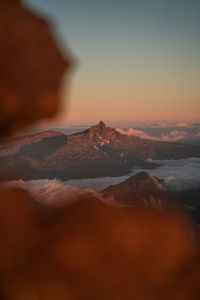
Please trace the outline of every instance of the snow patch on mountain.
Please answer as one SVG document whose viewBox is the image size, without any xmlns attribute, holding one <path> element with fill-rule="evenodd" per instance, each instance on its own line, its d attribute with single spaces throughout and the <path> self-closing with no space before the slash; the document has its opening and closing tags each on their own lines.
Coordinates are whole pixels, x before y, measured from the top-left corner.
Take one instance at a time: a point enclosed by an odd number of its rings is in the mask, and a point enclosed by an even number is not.
<svg viewBox="0 0 200 300">
<path fill-rule="evenodd" d="M 104 155 L 108 155 L 108 154 L 100 149 L 95 145 L 93 146 L 94 148 L 95 149 L 104 154 Z"/>
</svg>

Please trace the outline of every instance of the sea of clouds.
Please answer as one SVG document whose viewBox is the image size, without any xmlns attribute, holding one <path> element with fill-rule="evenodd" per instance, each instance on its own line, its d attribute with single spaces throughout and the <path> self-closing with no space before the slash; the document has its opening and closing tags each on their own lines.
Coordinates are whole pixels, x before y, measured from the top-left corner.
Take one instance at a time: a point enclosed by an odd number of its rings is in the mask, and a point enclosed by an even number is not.
<svg viewBox="0 0 200 300">
<path fill-rule="evenodd" d="M 123 134 L 130 135 L 138 136 L 138 137 L 157 141 L 159 140 L 163 141 L 176 142 L 180 141 L 189 143 L 194 144 L 200 144 L 200 123 L 181 122 L 179 123 L 152 123 L 136 124 L 132 125 L 122 124 L 119 127 L 119 124 L 106 124 L 106 125 L 116 129 Z M 57 124 L 57 127 L 48 127 L 36 128 L 35 131 L 53 130 L 60 131 L 68 135 L 83 131 L 88 128 L 95 124 Z"/>
<path fill-rule="evenodd" d="M 186 137 L 187 133 L 187 131 L 179 130 L 174 130 L 170 131 L 168 135 L 163 134 L 159 137 L 150 135 L 143 130 L 139 129 L 135 129 L 131 128 L 127 130 L 122 130 L 124 129 L 117 128 L 116 130 L 121 133 L 130 136 L 135 136 L 144 139 L 152 140 L 157 141 L 161 141 L 174 142 L 182 140 Z"/>
<path fill-rule="evenodd" d="M 152 140 L 157 141 L 176 142 L 180 142 L 192 144 L 196 144 L 200 145 L 200 125 L 198 124 L 195 126 L 190 124 L 184 123 L 180 124 L 178 124 L 174 126 L 157 126 L 153 125 L 145 126 L 144 125 L 127 128 L 116 128 L 117 131 L 123 134 L 130 136 L 135 136 L 144 139 Z"/>
<path fill-rule="evenodd" d="M 53 205 L 63 205 L 63 203 L 70 203 L 86 192 L 93 193 L 97 197 L 104 201 L 99 193 L 109 186 L 122 182 L 128 178 L 144 170 L 142 169 L 133 169 L 131 173 L 127 175 L 118 177 L 107 177 L 91 179 L 81 179 L 77 180 L 61 181 L 55 178 L 51 180 L 47 179 L 23 181 L 24 180 L 18 180 L 0 183 L 0 186 L 7 187 L 15 187 L 22 188 L 27 190 L 40 201 L 46 204 Z M 153 161 L 161 165 L 155 169 L 147 169 L 145 171 L 161 179 L 164 179 L 166 189 L 174 191 L 181 191 L 190 189 L 200 187 L 200 158 L 187 158 L 189 159 Z M 123 134 L 136 136 L 141 138 L 159 141 L 157 140 L 172 142 L 185 142 L 193 144 L 200 144 L 200 123 L 180 123 L 172 125 L 164 123 L 162 124 L 140 124 L 140 126 L 117 128 L 117 130 Z M 75 132 L 84 130 L 87 126 L 79 126 L 66 128 L 62 127 L 58 128 L 66 134 L 71 134 Z M 110 199 L 110 204 L 112 204 L 112 199 Z"/>
<path fill-rule="evenodd" d="M 100 193 L 102 191 L 110 185 L 117 184 L 138 173 L 144 170 L 142 169 L 133 169 L 131 173 L 127 175 L 118 177 L 107 177 L 91 179 L 81 179 L 77 180 L 61 181 L 57 179 L 49 180 L 50 179 L 32 180 L 27 181 L 19 180 L 4 182 L 0 184 L 1 187 L 13 187 L 22 188 L 28 190 L 33 196 L 37 196 L 38 201 L 50 205 L 58 205 L 69 204 L 78 199 L 81 194 L 89 192 L 94 194 L 97 197 L 104 201 Z M 165 189 L 172 191 L 182 191 L 195 188 L 200 187 L 200 158 L 187 158 L 189 159 L 171 160 L 163 160 L 161 161 L 157 160 L 153 161 L 162 165 L 157 168 L 145 170 L 147 172 L 161 179 L 164 179 Z M 112 199 L 107 200 L 111 205 Z"/>
<path fill-rule="evenodd" d="M 161 166 L 155 169 L 151 170 L 146 170 L 146 171 L 155 176 L 159 177 L 160 179 L 164 179 L 165 185 L 167 189 L 174 191 L 180 191 L 197 188 L 200 187 L 200 158 L 193 158 L 192 156 L 192 158 L 176 160 L 155 160 L 153 161 L 162 164 Z"/>
</svg>

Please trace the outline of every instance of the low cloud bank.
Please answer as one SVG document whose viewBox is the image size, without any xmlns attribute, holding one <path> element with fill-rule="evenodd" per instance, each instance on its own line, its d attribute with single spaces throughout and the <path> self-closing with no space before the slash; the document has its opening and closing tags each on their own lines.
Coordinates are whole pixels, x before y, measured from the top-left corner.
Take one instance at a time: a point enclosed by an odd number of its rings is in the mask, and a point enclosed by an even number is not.
<svg viewBox="0 0 200 300">
<path fill-rule="evenodd" d="M 145 171 L 161 179 L 165 179 L 165 184 L 167 189 L 172 190 L 179 191 L 191 189 L 195 188 L 200 187 L 200 158 L 192 158 L 176 160 L 152 160 L 160 165 L 160 167 L 153 169 L 146 169 Z M 80 189 L 86 189 L 90 187 L 99 192 L 111 185 L 118 184 L 131 176 L 135 175 L 140 172 L 144 171 L 144 169 L 138 169 L 133 169 L 131 173 L 127 175 L 118 177 L 108 177 L 91 179 L 71 180 L 66 182 L 66 184 L 76 187 Z"/>
<path fill-rule="evenodd" d="M 52 205 L 56 205 L 58 206 L 64 204 L 69 204 L 77 200 L 77 199 L 80 195 L 82 191 L 79 188 L 71 186 L 67 184 L 66 183 L 56 179 L 51 180 L 45 179 L 41 179 L 43 180 L 33 180 L 27 181 L 19 180 L 4 182 L 0 184 L 0 187 L 5 188 L 21 188 L 28 191 L 38 202 L 41 202 L 45 204 Z"/>
<path fill-rule="evenodd" d="M 164 179 L 165 181 L 166 188 L 170 190 L 181 191 L 195 188 L 200 187 L 200 158 L 187 158 L 189 159 L 171 160 L 154 160 L 154 162 L 162 164 L 163 165 L 153 170 L 145 170 L 155 176 L 159 177 L 160 179 Z M 135 169 L 137 170 L 133 170 L 133 173 L 137 173 L 141 169 Z"/>
<path fill-rule="evenodd" d="M 119 177 L 109 177 L 90 179 L 71 180 L 64 182 L 56 179 L 50 180 L 46 179 L 40 180 L 34 180 L 26 181 L 20 180 L 4 182 L 0 184 L 0 187 L 8 187 L 22 188 L 29 191 L 32 196 L 36 198 L 39 202 L 49 205 L 57 205 L 57 206 L 70 204 L 80 198 L 83 194 L 88 193 L 92 194 L 99 199 L 105 201 L 101 196 L 100 192 L 109 186 L 114 184 L 118 184 L 131 176 L 135 175 L 144 169 L 133 169 L 131 173 L 127 175 Z M 145 171 L 161 179 L 164 179 L 166 189 L 173 191 L 182 191 L 195 188 L 200 187 L 200 158 L 188 158 L 190 159 L 172 160 L 158 160 L 152 161 L 163 165 L 155 169 L 150 169 Z M 113 199 L 106 199 L 106 203 L 117 205 L 113 201 Z"/>
<path fill-rule="evenodd" d="M 136 130 L 132 128 L 125 130 L 118 128 L 115 129 L 122 134 L 129 136 L 132 136 L 139 137 L 139 138 L 151 140 L 158 141 L 174 142 L 182 140 L 187 134 L 187 132 L 185 131 L 174 130 L 169 133 L 169 135 L 161 135 L 161 137 L 158 137 L 147 134 L 145 131 L 141 130 Z"/>
<path fill-rule="evenodd" d="M 196 123 L 187 122 L 171 123 L 165 123 L 161 122 L 163 123 L 156 123 L 152 124 L 152 123 L 139 124 L 139 127 L 148 128 L 173 128 L 171 127 L 178 128 L 195 128 L 200 127 L 200 123 L 196 122 Z"/>
<path fill-rule="evenodd" d="M 38 202 L 46 205 L 59 206 L 66 206 L 71 204 L 81 199 L 85 195 L 91 195 L 104 202 L 110 205 L 121 206 L 115 202 L 113 198 L 108 198 L 104 199 L 100 193 L 99 194 L 100 189 L 94 189 L 92 183 L 88 178 L 85 183 L 86 184 L 81 184 L 81 180 L 76 182 L 76 180 L 67 182 L 63 182 L 57 179 L 42 179 L 40 180 L 28 180 L 30 181 L 19 180 L 7 181 L 0 183 L 0 188 L 4 188 L 8 189 L 13 188 L 19 188 L 25 190 L 30 193 L 31 196 Z"/>
</svg>

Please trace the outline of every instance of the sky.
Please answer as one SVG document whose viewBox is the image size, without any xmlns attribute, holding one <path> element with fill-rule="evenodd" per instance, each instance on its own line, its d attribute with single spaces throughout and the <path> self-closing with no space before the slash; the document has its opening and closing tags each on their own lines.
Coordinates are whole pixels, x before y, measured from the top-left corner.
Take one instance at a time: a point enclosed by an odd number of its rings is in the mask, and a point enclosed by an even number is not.
<svg viewBox="0 0 200 300">
<path fill-rule="evenodd" d="M 76 0 L 23 0 L 27 5 L 52 21 L 54 33 L 64 54 L 70 55 L 76 63 L 72 74 L 69 87 L 64 79 L 62 91 L 63 107 L 60 119 L 63 123 L 97 123 L 100 119 L 109 124 L 132 124 L 142 122 L 200 122 L 199 114 L 200 108 L 200 0 Z"/>
</svg>

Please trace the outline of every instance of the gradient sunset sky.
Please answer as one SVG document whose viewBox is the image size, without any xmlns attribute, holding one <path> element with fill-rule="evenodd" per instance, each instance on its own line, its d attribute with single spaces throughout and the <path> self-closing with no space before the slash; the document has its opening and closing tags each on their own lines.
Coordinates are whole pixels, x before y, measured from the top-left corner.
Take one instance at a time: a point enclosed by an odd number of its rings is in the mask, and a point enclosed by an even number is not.
<svg viewBox="0 0 200 300">
<path fill-rule="evenodd" d="M 54 30 L 64 52 L 68 50 L 76 61 L 76 66 L 70 82 L 70 88 L 68 93 L 63 83 L 63 99 L 69 98 L 68 105 L 62 116 L 66 123 L 96 123 L 101 119 L 108 123 L 163 122 L 200 121 L 200 0 L 194 0 L 68 0 L 25 0 L 27 4 L 38 11 L 43 15 L 48 16 L 54 20 Z"/>
</svg>

